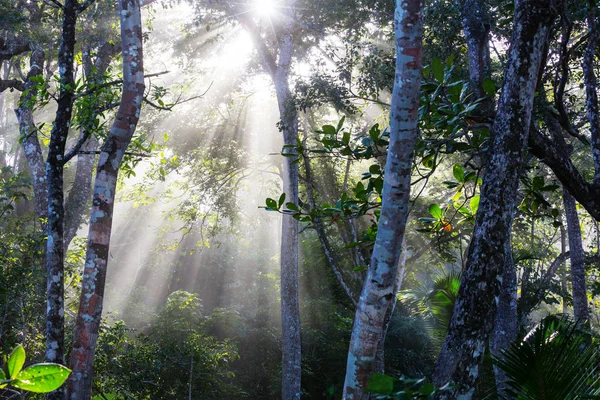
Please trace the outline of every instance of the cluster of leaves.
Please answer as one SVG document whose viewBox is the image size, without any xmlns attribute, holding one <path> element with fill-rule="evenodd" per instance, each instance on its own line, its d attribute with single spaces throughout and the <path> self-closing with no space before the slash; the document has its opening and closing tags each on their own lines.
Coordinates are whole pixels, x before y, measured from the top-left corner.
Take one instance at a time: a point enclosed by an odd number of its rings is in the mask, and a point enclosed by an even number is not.
<svg viewBox="0 0 600 400">
<path fill-rule="evenodd" d="M 582 323 L 577 323 L 566 316 L 551 315 L 542 320 L 534 330 L 526 336 L 524 340 L 513 344 L 508 348 L 501 351 L 502 357 L 494 360 L 495 364 L 504 371 L 509 379 L 509 395 L 527 400 L 539 400 L 597 398 L 600 394 L 600 378 L 598 374 L 598 364 L 600 353 L 594 339 L 588 333 L 581 329 Z"/>
<path fill-rule="evenodd" d="M 60 387 L 67 379 L 71 371 L 67 368 L 59 364 L 51 363 L 43 363 L 35 364 L 23 369 L 26 359 L 26 354 L 23 347 L 20 345 L 15 347 L 8 358 L 4 357 L 4 368 L 0 369 L 0 389 L 10 386 L 15 388 L 37 393 L 45 393 L 53 391 Z"/>
</svg>

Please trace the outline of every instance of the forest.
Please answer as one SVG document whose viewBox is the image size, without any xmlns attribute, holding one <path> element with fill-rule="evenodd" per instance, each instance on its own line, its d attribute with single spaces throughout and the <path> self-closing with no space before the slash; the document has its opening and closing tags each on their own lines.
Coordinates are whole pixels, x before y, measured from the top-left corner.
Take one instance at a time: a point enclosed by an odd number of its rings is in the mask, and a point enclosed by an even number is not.
<svg viewBox="0 0 600 400">
<path fill-rule="evenodd" d="M 100 400 L 193 399 L 454 399 L 555 400 L 600 398 L 600 117 L 598 98 L 600 8 L 594 0 L 13 0 L 0 2 L 0 399 Z"/>
</svg>

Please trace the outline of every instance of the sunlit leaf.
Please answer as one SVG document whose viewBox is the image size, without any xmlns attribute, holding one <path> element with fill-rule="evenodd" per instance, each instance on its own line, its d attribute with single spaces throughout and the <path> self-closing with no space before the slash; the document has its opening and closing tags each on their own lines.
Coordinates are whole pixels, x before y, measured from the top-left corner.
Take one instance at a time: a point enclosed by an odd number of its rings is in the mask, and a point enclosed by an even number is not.
<svg viewBox="0 0 600 400">
<path fill-rule="evenodd" d="M 20 372 L 25 362 L 26 356 L 25 351 L 22 345 L 17 345 L 19 346 L 15 347 L 11 353 L 7 362 L 7 368 L 9 376 L 12 380 Z"/>
<path fill-rule="evenodd" d="M 443 215 L 443 211 L 441 209 L 439 205 L 434 203 L 429 208 L 429 212 L 434 218 L 438 219 L 442 219 Z"/>
<path fill-rule="evenodd" d="M 5 381 L 7 380 L 4 372 L 0 367 L 0 381 Z M 7 386 L 7 384 L 0 384 L 0 389 L 1 389 Z"/>
<path fill-rule="evenodd" d="M 19 373 L 11 385 L 15 387 L 37 393 L 44 393 L 54 391 L 62 385 L 68 377 L 71 371 L 71 370 L 61 365 L 52 363 L 43 363 L 34 365 L 23 370 Z"/>
<path fill-rule="evenodd" d="M 465 179 L 464 170 L 462 166 L 458 164 L 455 164 L 453 167 L 453 175 L 458 182 L 463 183 L 465 182 Z"/>
<path fill-rule="evenodd" d="M 480 200 L 480 196 L 478 195 L 477 195 L 470 199 L 470 201 L 469 206 L 473 215 L 476 214 L 478 209 Z"/>
</svg>

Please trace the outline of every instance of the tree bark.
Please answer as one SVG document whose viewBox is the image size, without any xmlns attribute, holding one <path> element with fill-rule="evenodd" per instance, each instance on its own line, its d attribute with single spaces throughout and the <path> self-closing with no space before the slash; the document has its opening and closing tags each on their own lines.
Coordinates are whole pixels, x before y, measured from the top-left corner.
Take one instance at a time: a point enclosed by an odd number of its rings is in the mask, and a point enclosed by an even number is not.
<svg viewBox="0 0 600 400">
<path fill-rule="evenodd" d="M 516 3 L 513 33 L 505 72 L 503 89 L 491 134 L 487 168 L 481 192 L 481 200 L 465 269 L 448 333 L 436 366 L 433 383 L 440 386 L 451 380 L 456 384 L 454 393 L 439 396 L 443 398 L 455 398 L 459 395 L 469 400 L 474 392 L 489 335 L 493 326 L 506 259 L 504 251 L 509 240 L 516 204 L 519 170 L 525 150 L 539 68 L 550 27 L 555 17 L 552 1 L 523 0 Z"/>
<path fill-rule="evenodd" d="M 422 34 L 423 29 L 422 14 L 423 3 L 419 0 L 397 1 L 394 19 L 395 23 L 396 49 L 396 69 L 390 116 L 390 140 L 385 169 L 380 221 L 371 261 L 363 287 L 356 312 L 348 356 L 344 392 L 344 399 L 363 399 L 369 397 L 365 390 L 370 376 L 376 368 L 377 352 L 388 323 L 390 309 L 395 301 L 398 265 L 409 208 L 410 184 L 415 143 L 418 136 L 417 125 L 421 74 Z"/>
<path fill-rule="evenodd" d="M 563 187 L 563 200 L 567 225 L 568 238 L 571 268 L 572 291 L 574 315 L 577 320 L 582 323 L 587 323 L 590 315 L 588 305 L 585 276 L 584 256 L 582 242 L 582 235 L 579 222 L 579 218 L 577 213 L 575 200 L 567 190 Z"/>
<path fill-rule="evenodd" d="M 518 327 L 517 294 L 517 270 L 512 257 L 511 242 L 509 238 L 505 245 L 505 261 L 504 270 L 502 277 L 501 289 L 494 326 L 493 334 L 490 343 L 490 352 L 496 357 L 501 357 L 500 350 L 506 348 L 517 339 Z M 511 398 L 507 392 L 508 386 L 508 379 L 504 371 L 494 366 L 494 372 L 498 397 L 507 400 Z"/>
<path fill-rule="evenodd" d="M 71 359 L 71 367 L 73 371 L 68 381 L 68 398 L 75 400 L 87 400 L 91 398 L 94 353 L 97 341 L 101 317 L 107 266 L 118 170 L 125 152 L 130 142 L 138 122 L 143 98 L 144 84 L 142 41 L 142 30 L 139 0 L 119 0 L 123 66 L 123 91 L 119 108 L 108 138 L 102 147 L 98 162 L 92 205 L 86 259 L 82 282 L 82 290 L 79 309 L 76 321 Z"/>
<path fill-rule="evenodd" d="M 51 132 L 46 165 L 46 179 L 48 191 L 48 211 L 46 261 L 47 285 L 46 336 L 46 362 L 64 363 L 64 224 L 64 191 L 63 179 L 65 147 L 71 119 L 73 99 L 75 30 L 78 4 L 77 0 L 65 0 L 63 10 L 62 33 L 58 56 L 59 72 L 59 90 L 58 105 L 55 118 Z M 48 399 L 64 399 L 66 394 L 65 388 L 63 387 L 47 395 Z"/>
</svg>

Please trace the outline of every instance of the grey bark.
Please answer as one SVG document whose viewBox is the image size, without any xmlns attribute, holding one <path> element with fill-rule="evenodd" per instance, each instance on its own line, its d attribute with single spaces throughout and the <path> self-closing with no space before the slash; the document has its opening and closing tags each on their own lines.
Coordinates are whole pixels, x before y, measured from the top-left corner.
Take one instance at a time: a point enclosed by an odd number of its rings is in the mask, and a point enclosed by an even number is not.
<svg viewBox="0 0 600 400">
<path fill-rule="evenodd" d="M 594 69 L 596 64 L 595 59 L 596 50 L 598 43 L 598 34 L 595 16 L 595 1 L 587 0 L 588 10 L 587 20 L 589 35 L 588 41 L 582 65 L 586 94 L 586 104 L 588 121 L 590 125 L 592 155 L 594 163 L 594 168 L 595 172 L 593 182 L 596 186 L 600 185 L 600 116 L 598 108 L 597 81 Z"/>
<path fill-rule="evenodd" d="M 368 398 L 365 388 L 371 375 L 377 367 L 377 351 L 382 342 L 393 305 L 396 300 L 398 266 L 409 208 L 410 185 L 414 147 L 418 134 L 417 126 L 421 72 L 422 36 L 422 2 L 418 0 L 396 0 L 394 23 L 396 42 L 396 69 L 390 116 L 390 140 L 385 168 L 381 214 L 372 256 L 357 308 L 351 337 L 343 395 L 345 399 L 361 399 Z"/>
<path fill-rule="evenodd" d="M 586 324 L 590 317 L 588 304 L 585 275 L 584 256 L 582 242 L 582 235 L 579 223 L 579 218 L 577 213 L 575 200 L 567 190 L 563 187 L 563 200 L 567 225 L 568 238 L 571 268 L 572 291 L 574 315 L 577 320 Z"/>
<path fill-rule="evenodd" d="M 499 299 L 502 276 L 506 262 L 504 251 L 509 240 L 516 204 L 519 171 L 526 145 L 538 72 L 549 30 L 555 16 L 553 1 L 522 0 L 516 3 L 513 31 L 504 78 L 504 84 L 490 138 L 489 158 L 481 194 L 481 200 L 465 269 L 448 333 L 436 366 L 433 383 L 440 386 L 451 380 L 456 383 L 454 393 L 439 398 L 455 398 L 460 395 L 469 400 L 474 392 L 489 335 L 494 323 L 496 309 L 495 304 Z"/>
</svg>

